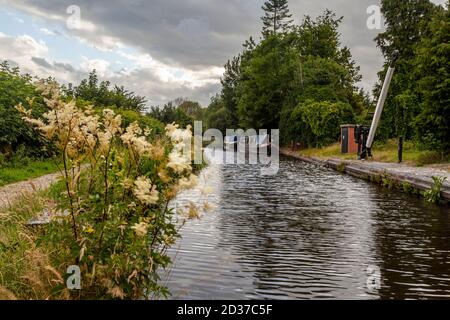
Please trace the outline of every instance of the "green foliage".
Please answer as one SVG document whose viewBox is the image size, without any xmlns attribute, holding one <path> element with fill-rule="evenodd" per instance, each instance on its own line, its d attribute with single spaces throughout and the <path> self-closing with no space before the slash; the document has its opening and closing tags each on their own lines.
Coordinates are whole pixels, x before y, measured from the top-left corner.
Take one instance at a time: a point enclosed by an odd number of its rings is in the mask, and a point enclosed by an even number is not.
<svg viewBox="0 0 450 320">
<path fill-rule="evenodd" d="M 448 56 L 450 48 L 449 39 L 449 7 L 445 9 L 434 4 L 427 0 L 409 0 L 405 1 L 389 0 L 382 0 L 381 10 L 386 20 L 387 30 L 377 36 L 376 41 L 386 60 L 383 71 L 379 73 L 380 82 L 374 90 L 374 94 L 378 97 L 393 50 L 400 50 L 400 55 L 383 114 L 378 134 L 378 139 L 384 139 L 401 136 L 418 141 L 427 148 L 445 153 L 450 151 L 449 93 L 450 89 Z"/>
<path fill-rule="evenodd" d="M 11 68 L 6 62 L 0 63 L 0 153 L 4 153 L 6 157 L 11 157 L 17 148 L 21 145 L 25 146 L 28 155 L 39 155 L 46 150 L 46 146 L 40 138 L 30 127 L 26 125 L 21 116 L 14 107 L 19 104 L 28 105 L 28 99 L 33 99 L 33 115 L 38 117 L 47 110 L 43 100 L 36 91 L 36 89 L 32 83 L 32 78 L 28 75 L 21 75 L 19 68 Z"/>
<path fill-rule="evenodd" d="M 428 150 L 424 150 L 426 151 L 421 152 L 417 159 L 416 164 L 417 162 L 417 166 L 423 166 L 431 164 L 447 162 L 449 161 L 449 157 L 443 157 L 441 152 Z"/>
<path fill-rule="evenodd" d="M 75 87 L 71 84 L 67 87 L 63 87 L 63 91 L 67 97 L 85 101 L 93 104 L 99 107 L 111 107 L 113 106 L 120 109 L 128 109 L 140 112 L 144 112 L 147 101 L 145 97 L 139 96 L 134 93 L 127 90 L 122 86 L 115 85 L 112 89 L 110 88 L 111 84 L 109 81 L 101 81 L 100 83 L 95 69 L 89 75 L 89 79 L 83 79 L 79 85 Z"/>
<path fill-rule="evenodd" d="M 395 188 L 397 184 L 397 182 L 393 179 L 391 175 L 387 173 L 384 173 L 382 176 L 381 181 L 381 185 L 386 188 L 391 189 Z"/>
<path fill-rule="evenodd" d="M 442 187 L 447 178 L 445 177 L 436 177 L 432 176 L 433 181 L 433 185 L 431 189 L 426 191 L 424 194 L 426 201 L 437 204 L 440 202 L 441 197 L 441 193 Z"/>
<path fill-rule="evenodd" d="M 202 120 L 204 117 L 204 111 L 198 102 L 194 102 L 183 98 L 179 98 L 169 102 L 162 107 L 156 106 L 151 107 L 150 112 L 147 114 L 165 124 L 176 123 L 183 127 L 187 127 L 189 125 L 193 126 L 195 120 Z"/>
<path fill-rule="evenodd" d="M 219 130 L 225 134 L 227 129 L 232 129 L 237 126 L 233 126 L 234 119 L 233 115 L 225 106 L 224 98 L 223 100 L 219 95 L 212 97 L 211 102 L 209 106 L 205 111 L 205 119 L 207 128 L 214 128 Z"/>
<path fill-rule="evenodd" d="M 424 143 L 428 143 L 430 148 L 434 150 L 450 151 L 450 40 L 450 12 L 448 8 L 445 12 L 438 12 L 433 18 L 429 24 L 429 32 L 427 36 L 423 37 L 416 49 L 415 70 L 417 80 L 417 92 L 420 98 L 420 110 L 415 121 L 415 127 L 417 131 L 418 140 Z"/>
<path fill-rule="evenodd" d="M 269 129 L 278 128 L 279 124 L 281 110 L 284 104 L 291 100 L 295 100 L 296 93 L 295 88 L 299 89 L 300 83 L 300 60 L 298 54 L 291 47 L 292 38 L 288 37 L 270 36 L 258 45 L 252 53 L 252 58 L 244 62 L 241 68 L 241 80 L 237 87 L 237 98 L 238 113 L 241 126 L 246 128 L 250 127 L 256 129 L 265 128 Z"/>
<path fill-rule="evenodd" d="M 38 161 L 27 158 L 21 158 L 19 159 L 14 159 L 9 162 L 2 165 L 0 163 L 0 186 L 35 178 L 48 174 L 53 173 L 58 171 L 58 167 L 56 159 L 46 159 Z"/>
<path fill-rule="evenodd" d="M 410 194 L 414 193 L 414 188 L 409 182 L 405 181 L 403 183 L 402 181 L 401 187 L 402 189 L 405 193 Z"/>
<path fill-rule="evenodd" d="M 149 127 L 152 131 L 152 136 L 164 134 L 164 124 L 149 115 L 143 115 L 136 111 L 127 109 L 123 109 L 113 108 L 112 110 L 117 114 L 122 115 L 122 126 L 125 128 L 135 122 L 139 124 L 140 128 L 144 129 Z"/>
<path fill-rule="evenodd" d="M 304 142 L 305 146 L 310 147 L 322 147 L 333 143 L 339 139 L 340 133 L 340 125 L 344 123 L 352 123 L 354 120 L 354 114 L 352 108 L 348 103 L 338 102 L 327 102 L 329 101 L 315 102 L 312 100 L 308 100 L 297 107 L 283 119 L 282 131 L 282 135 L 291 140 Z"/>
</svg>

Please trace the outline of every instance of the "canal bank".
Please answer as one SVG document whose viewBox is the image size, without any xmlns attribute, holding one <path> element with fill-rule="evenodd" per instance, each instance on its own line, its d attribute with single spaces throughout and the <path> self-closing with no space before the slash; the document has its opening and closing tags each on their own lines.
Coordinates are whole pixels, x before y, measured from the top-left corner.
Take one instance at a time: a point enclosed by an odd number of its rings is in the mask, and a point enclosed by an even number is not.
<svg viewBox="0 0 450 320">
<path fill-rule="evenodd" d="M 448 205 L 450 202 L 450 172 L 433 168 L 423 167 L 413 167 L 395 163 L 388 163 L 338 159 L 334 158 L 328 159 L 313 157 L 305 157 L 294 151 L 289 148 L 281 148 L 280 153 L 300 160 L 309 163 L 331 168 L 342 173 L 346 173 L 355 177 L 383 185 L 390 188 L 395 188 L 408 193 L 413 193 L 421 195 L 425 192 L 431 189 L 435 185 L 433 177 L 447 178 L 442 186 L 441 193 L 441 199 Z"/>
</svg>

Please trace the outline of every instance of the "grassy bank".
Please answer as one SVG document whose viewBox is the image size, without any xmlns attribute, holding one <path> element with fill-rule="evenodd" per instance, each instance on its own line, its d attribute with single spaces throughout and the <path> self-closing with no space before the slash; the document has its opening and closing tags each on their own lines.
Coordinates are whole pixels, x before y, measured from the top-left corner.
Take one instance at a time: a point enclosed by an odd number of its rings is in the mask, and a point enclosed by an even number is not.
<svg viewBox="0 0 450 320">
<path fill-rule="evenodd" d="M 414 166 L 422 166 L 436 164 L 445 164 L 450 165 L 450 157 L 443 157 L 441 153 L 433 151 L 421 150 L 412 142 L 405 142 L 403 153 L 403 163 Z M 341 149 L 340 142 L 327 147 L 321 148 L 314 148 L 301 150 L 300 155 L 305 156 L 323 158 L 336 158 L 348 160 L 356 160 L 356 154 L 341 154 Z M 396 140 L 390 140 L 384 143 L 375 143 L 373 150 L 373 161 L 382 162 L 394 163 L 398 162 L 398 146 Z"/>
<path fill-rule="evenodd" d="M 14 299 L 37 300 L 48 299 L 63 299 L 69 297 L 64 290 L 55 290 L 55 286 L 63 284 L 63 278 L 62 273 L 56 269 L 51 261 L 52 251 L 41 243 L 40 239 L 43 234 L 43 230 L 39 228 L 33 228 L 26 225 L 27 221 L 35 216 L 47 206 L 49 201 L 48 192 L 41 192 L 24 196 L 20 199 L 9 209 L 0 209 L 0 300 L 5 299 L 9 300 Z"/>
<path fill-rule="evenodd" d="M 53 173 L 58 171 L 58 167 L 56 161 L 52 159 L 45 159 L 47 160 L 35 161 L 31 161 L 27 164 L 9 165 L 0 167 L 0 187 L 9 184 L 39 177 L 48 174 Z"/>
</svg>

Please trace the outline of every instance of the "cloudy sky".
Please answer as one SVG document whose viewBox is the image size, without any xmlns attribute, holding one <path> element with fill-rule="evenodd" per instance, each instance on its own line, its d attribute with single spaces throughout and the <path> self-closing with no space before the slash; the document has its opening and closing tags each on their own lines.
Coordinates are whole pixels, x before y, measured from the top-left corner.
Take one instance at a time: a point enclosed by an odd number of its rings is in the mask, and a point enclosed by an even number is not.
<svg viewBox="0 0 450 320">
<path fill-rule="evenodd" d="M 251 36 L 259 40 L 263 0 L 117 0 L 103 1 L 81 0 L 0 0 L 0 60 L 7 60 L 20 66 L 22 70 L 42 77 L 53 76 L 63 83 L 76 83 L 87 76 L 88 72 L 95 68 L 101 77 L 147 97 L 150 105 L 158 105 L 179 97 L 185 97 L 199 101 L 206 106 L 211 96 L 218 92 L 224 63 L 240 51 L 242 43 Z M 370 30 L 367 26 L 367 8 L 372 5 L 379 5 L 380 0 L 289 0 L 290 8 L 298 24 L 304 15 L 316 16 L 328 8 L 345 17 L 341 29 L 343 44 L 350 48 L 355 59 L 360 66 L 363 77 L 360 86 L 369 91 L 376 80 L 376 75 L 382 65 L 383 59 L 373 40 L 381 30 Z M 436 0 L 432 2 L 443 4 L 446 0 Z M 76 20 L 79 7 L 81 20 Z"/>
</svg>

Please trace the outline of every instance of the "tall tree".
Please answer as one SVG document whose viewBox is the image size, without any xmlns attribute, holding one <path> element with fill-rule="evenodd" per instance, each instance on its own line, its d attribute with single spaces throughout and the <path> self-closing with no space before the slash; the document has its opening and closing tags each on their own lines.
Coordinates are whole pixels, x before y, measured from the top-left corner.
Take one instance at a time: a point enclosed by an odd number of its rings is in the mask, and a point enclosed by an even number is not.
<svg viewBox="0 0 450 320">
<path fill-rule="evenodd" d="M 221 97 L 225 108 L 229 114 L 231 119 L 230 128 L 235 128 L 238 124 L 237 109 L 236 92 L 236 88 L 239 82 L 240 78 L 240 72 L 241 56 L 240 55 L 227 62 L 225 66 L 225 71 L 221 79 L 222 89 Z"/>
<path fill-rule="evenodd" d="M 265 15 L 261 18 L 263 22 L 263 30 L 262 32 L 265 38 L 271 35 L 275 35 L 281 32 L 283 33 L 287 32 L 291 29 L 291 25 L 293 21 L 291 18 L 292 14 L 289 13 L 288 2 L 287 0 L 267 0 L 262 7 L 265 13 Z"/>
<path fill-rule="evenodd" d="M 449 3 L 447 3 L 447 9 L 441 12 L 437 12 L 429 24 L 429 29 L 428 33 L 421 41 L 415 50 L 416 56 L 414 72 L 416 88 L 420 101 L 420 112 L 415 121 L 415 126 L 418 136 L 418 140 L 424 142 L 428 148 L 440 150 L 446 152 L 450 152 L 450 59 L 450 12 Z"/>
<path fill-rule="evenodd" d="M 405 103 L 405 101 L 414 101 L 416 98 L 414 93 L 412 72 L 414 69 L 414 63 L 415 55 L 414 50 L 423 36 L 427 33 L 428 23 L 436 10 L 436 6 L 428 0 L 381 0 L 381 11 L 385 18 L 386 24 L 386 30 L 378 35 L 375 39 L 384 56 L 386 61 L 382 72 L 379 73 L 379 82 L 374 91 L 374 95 L 378 97 L 393 51 L 399 49 L 400 57 L 396 65 L 396 69 L 394 77 L 391 84 L 389 95 L 386 102 L 379 132 L 380 138 L 390 138 L 400 134 L 400 131 L 404 131 L 409 139 L 412 133 L 410 122 L 412 122 L 411 118 L 419 111 L 414 103 Z M 407 126 L 406 130 L 399 130 L 397 129 Z M 404 123 L 397 123 L 401 117 Z"/>
</svg>

